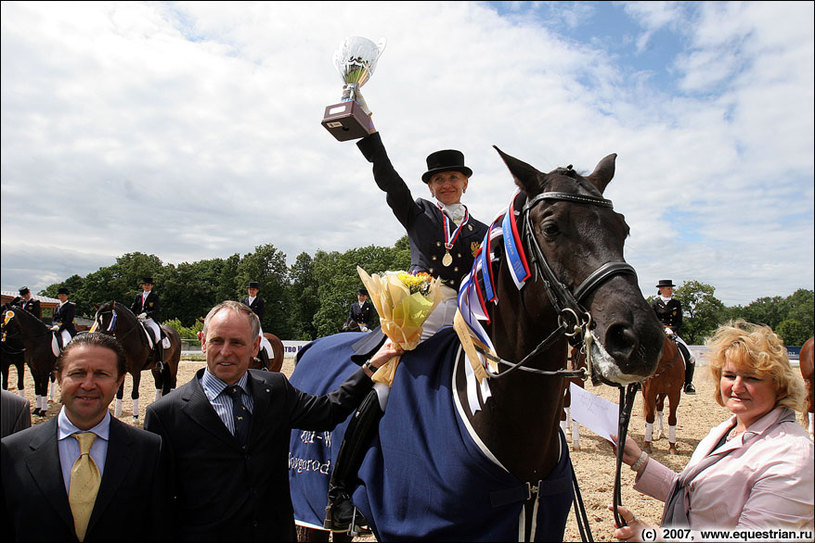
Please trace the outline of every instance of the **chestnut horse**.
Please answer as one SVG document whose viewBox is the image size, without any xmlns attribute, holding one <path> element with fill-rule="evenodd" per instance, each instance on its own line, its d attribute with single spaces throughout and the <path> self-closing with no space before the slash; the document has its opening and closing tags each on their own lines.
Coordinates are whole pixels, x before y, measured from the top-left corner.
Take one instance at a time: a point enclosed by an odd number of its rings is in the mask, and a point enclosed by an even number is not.
<svg viewBox="0 0 815 543">
<path fill-rule="evenodd" d="M 813 420 L 813 411 L 815 411 L 815 387 L 813 384 L 813 342 L 815 339 L 811 337 L 805 342 L 800 351 L 799 362 L 800 370 L 805 383 L 807 394 L 807 423 L 810 436 L 814 435 Z"/>
<path fill-rule="evenodd" d="M 676 439 L 677 411 L 684 383 L 685 372 L 683 359 L 675 342 L 666 336 L 664 342 L 663 351 L 654 374 L 642 382 L 642 392 L 644 416 L 646 421 L 643 450 L 652 453 L 652 441 L 660 439 L 664 432 L 663 421 L 663 412 L 666 396 L 669 401 L 669 415 L 668 419 L 669 433 L 669 454 L 676 454 Z M 657 421 L 657 434 L 653 436 L 655 416 Z"/>
<path fill-rule="evenodd" d="M 378 540 L 561 540 L 574 495 L 571 462 L 560 428 L 569 336 L 586 342 L 593 379 L 621 386 L 635 384 L 654 372 L 664 340 L 662 326 L 641 294 L 634 269 L 623 260 L 623 246 L 629 230 L 623 217 L 602 194 L 614 174 L 616 154 L 604 158 L 587 178 L 568 167 L 545 173 L 498 150 L 520 190 L 510 202 L 506 213 L 498 217 L 477 251 L 474 266 L 459 290 L 456 330 L 445 327 L 401 357 L 377 435 L 365 453 L 353 498 Z M 289 457 L 291 492 L 296 520 L 301 526 L 322 527 L 329 477 L 347 422 L 328 433 L 292 431 Z M 342 333 L 318 339 L 302 350 L 290 382 L 301 390 L 314 394 L 333 390 L 357 368 L 351 357 L 364 334 Z M 478 352 L 469 357 L 470 334 L 474 334 L 498 356 L 497 367 L 484 368 Z"/>
<path fill-rule="evenodd" d="M 264 365 L 264 357 L 258 356 L 252 360 L 249 367 L 252 369 L 264 369 L 273 372 L 278 372 L 281 370 L 284 359 L 284 352 L 285 348 L 281 340 L 275 335 L 270 333 L 264 332 L 263 335 L 269 342 L 273 349 L 273 358 L 268 360 L 268 365 Z"/>
<path fill-rule="evenodd" d="M 124 304 L 113 301 L 103 304 L 97 309 L 91 331 L 98 331 L 115 336 L 124 349 L 126 357 L 126 371 L 132 375 L 133 387 L 131 394 L 133 422 L 139 422 L 139 391 L 141 372 L 148 369 L 152 372 L 156 386 L 155 401 L 176 388 L 176 379 L 181 352 L 181 342 L 177 331 L 169 326 L 163 325 L 159 326 L 170 341 L 170 347 L 164 349 L 163 356 L 164 368 L 163 373 L 159 371 L 154 359 L 154 353 L 147 338 L 145 328 L 129 308 Z M 117 393 L 114 414 L 121 417 L 124 386 L 124 380 Z"/>
</svg>

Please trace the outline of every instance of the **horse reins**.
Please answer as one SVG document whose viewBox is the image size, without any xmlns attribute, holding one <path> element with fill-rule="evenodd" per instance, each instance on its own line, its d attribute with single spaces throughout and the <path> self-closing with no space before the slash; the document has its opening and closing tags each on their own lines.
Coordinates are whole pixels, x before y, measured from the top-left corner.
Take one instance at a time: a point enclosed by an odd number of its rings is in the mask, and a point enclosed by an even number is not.
<svg viewBox="0 0 815 543">
<path fill-rule="evenodd" d="M 620 274 L 636 275 L 634 268 L 624 261 L 605 263 L 591 273 L 571 292 L 554 274 L 534 234 L 530 218 L 531 210 L 543 201 L 568 201 L 613 209 L 612 201 L 601 197 L 561 192 L 544 192 L 526 201 L 522 209 L 522 236 L 529 250 L 536 278 L 540 278 L 548 297 L 558 314 L 558 326 L 529 353 L 517 362 L 510 362 L 488 352 L 480 346 L 475 346 L 484 356 L 498 363 L 510 366 L 505 371 L 490 375 L 491 378 L 500 378 L 517 369 L 540 375 L 568 378 L 577 377 L 585 380 L 587 372 L 595 380 L 594 369 L 591 359 L 591 344 L 593 340 L 591 333 L 592 316 L 580 304 L 593 290 L 610 277 Z M 578 370 L 543 370 L 525 366 L 530 360 L 559 340 L 562 335 L 568 337 L 573 346 L 578 347 L 585 353 L 588 370 L 582 368 Z M 622 385 L 610 383 L 620 389 L 618 424 L 618 441 L 613 502 L 613 512 L 618 526 L 627 526 L 626 522 L 618 512 L 618 508 L 621 504 L 621 473 L 622 455 L 632 409 L 639 383 L 629 384 L 627 390 Z M 593 541 L 588 519 L 577 482 L 576 475 L 572 469 L 576 516 L 581 537 L 585 541 Z M 570 332 L 569 320 L 574 320 Z"/>
</svg>

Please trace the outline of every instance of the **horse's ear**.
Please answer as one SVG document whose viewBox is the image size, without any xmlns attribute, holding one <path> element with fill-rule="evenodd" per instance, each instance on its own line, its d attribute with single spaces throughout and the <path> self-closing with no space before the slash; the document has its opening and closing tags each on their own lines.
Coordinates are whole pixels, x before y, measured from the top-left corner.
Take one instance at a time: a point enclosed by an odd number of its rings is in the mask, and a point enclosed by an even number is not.
<svg viewBox="0 0 815 543">
<path fill-rule="evenodd" d="M 606 187 L 613 177 L 615 172 L 616 153 L 612 153 L 601 160 L 596 166 L 594 171 L 590 174 L 588 178 L 597 189 L 602 193 L 603 193 Z"/>
<path fill-rule="evenodd" d="M 540 173 L 537 169 L 532 166 L 501 151 L 497 146 L 493 146 L 499 154 L 507 166 L 514 179 L 517 186 L 528 194 L 535 194 L 538 188 L 538 181 Z"/>
</svg>

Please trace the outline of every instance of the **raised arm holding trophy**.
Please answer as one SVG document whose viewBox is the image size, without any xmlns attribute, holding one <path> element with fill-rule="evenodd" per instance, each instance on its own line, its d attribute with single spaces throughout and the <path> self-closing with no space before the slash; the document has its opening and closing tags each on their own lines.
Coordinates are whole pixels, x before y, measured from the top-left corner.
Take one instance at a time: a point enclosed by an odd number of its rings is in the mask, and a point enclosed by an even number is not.
<svg viewBox="0 0 815 543">
<path fill-rule="evenodd" d="M 344 82 L 342 101 L 337 104 L 327 106 L 322 123 L 337 140 L 342 141 L 361 138 L 368 135 L 371 124 L 370 119 L 370 112 L 359 90 L 369 80 L 375 69 L 378 59 L 385 47 L 386 41 L 383 37 L 376 43 L 364 37 L 353 36 L 345 39 L 334 55 L 334 63 Z"/>
</svg>

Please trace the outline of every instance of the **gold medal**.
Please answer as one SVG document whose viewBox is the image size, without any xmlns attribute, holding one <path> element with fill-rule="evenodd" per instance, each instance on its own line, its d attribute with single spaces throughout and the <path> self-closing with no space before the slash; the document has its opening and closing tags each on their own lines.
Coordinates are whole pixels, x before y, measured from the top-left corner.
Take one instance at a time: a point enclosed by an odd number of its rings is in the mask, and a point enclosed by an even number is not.
<svg viewBox="0 0 815 543">
<path fill-rule="evenodd" d="M 442 264 L 446 267 L 450 266 L 452 264 L 453 260 L 452 256 L 451 255 L 448 250 L 442 259 Z"/>
</svg>

